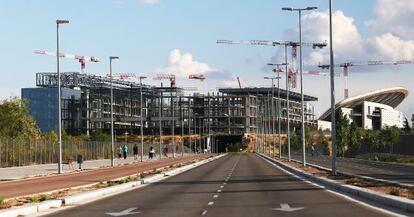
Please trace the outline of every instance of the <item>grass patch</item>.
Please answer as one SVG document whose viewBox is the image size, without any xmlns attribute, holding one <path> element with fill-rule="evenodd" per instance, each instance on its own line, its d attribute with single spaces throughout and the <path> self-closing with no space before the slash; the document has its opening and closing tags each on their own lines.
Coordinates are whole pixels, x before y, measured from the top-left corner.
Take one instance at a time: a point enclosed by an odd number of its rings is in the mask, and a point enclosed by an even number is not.
<svg viewBox="0 0 414 217">
<path fill-rule="evenodd" d="M 50 195 L 47 194 L 44 194 L 40 195 L 40 199 L 39 197 L 40 202 L 45 201 L 50 199 Z"/>
<path fill-rule="evenodd" d="M 29 201 L 32 203 L 39 203 L 40 201 L 40 196 L 36 195 L 31 197 L 30 196 Z"/>
<path fill-rule="evenodd" d="M 4 197 L 0 195 L 0 205 L 4 204 L 5 198 Z"/>
</svg>

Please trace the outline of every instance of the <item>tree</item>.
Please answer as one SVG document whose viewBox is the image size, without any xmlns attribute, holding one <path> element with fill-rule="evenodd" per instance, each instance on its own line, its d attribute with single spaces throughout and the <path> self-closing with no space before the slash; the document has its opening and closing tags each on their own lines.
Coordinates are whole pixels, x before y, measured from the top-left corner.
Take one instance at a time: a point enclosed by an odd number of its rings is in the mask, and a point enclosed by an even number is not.
<svg viewBox="0 0 414 217">
<path fill-rule="evenodd" d="M 5 138 L 25 138 L 36 139 L 40 137 L 40 132 L 37 126 L 36 122 L 33 117 L 28 114 L 28 107 L 25 101 L 15 97 L 7 100 L 2 101 L 0 105 L 0 137 Z"/>
<path fill-rule="evenodd" d="M 414 129 L 414 114 L 412 114 L 411 123 L 411 127 L 413 127 Z"/>
<path fill-rule="evenodd" d="M 403 130 L 405 134 L 410 134 L 411 132 L 411 127 L 410 126 L 407 118 L 406 117 L 403 125 Z"/>
<path fill-rule="evenodd" d="M 379 145 L 379 142 L 377 132 L 373 130 L 367 130 L 365 134 L 365 136 L 362 140 L 362 142 L 370 151 L 371 152 L 378 149 Z"/>
<path fill-rule="evenodd" d="M 338 109 L 336 113 L 336 140 L 339 154 L 343 156 L 344 156 L 347 146 L 349 142 L 349 131 L 350 125 L 348 117 L 342 113 L 341 109 Z"/>
<path fill-rule="evenodd" d="M 393 145 L 399 141 L 400 136 L 400 132 L 397 127 L 393 126 L 392 127 L 386 126 L 385 128 L 380 131 L 380 135 L 381 143 L 382 143 L 384 147 L 389 146 L 391 154 L 393 151 Z"/>
<path fill-rule="evenodd" d="M 349 130 L 349 134 L 348 141 L 349 151 L 353 153 L 351 154 L 356 154 L 359 152 L 360 148 L 359 138 L 357 133 L 358 129 L 357 125 L 353 122 L 350 125 Z"/>
</svg>

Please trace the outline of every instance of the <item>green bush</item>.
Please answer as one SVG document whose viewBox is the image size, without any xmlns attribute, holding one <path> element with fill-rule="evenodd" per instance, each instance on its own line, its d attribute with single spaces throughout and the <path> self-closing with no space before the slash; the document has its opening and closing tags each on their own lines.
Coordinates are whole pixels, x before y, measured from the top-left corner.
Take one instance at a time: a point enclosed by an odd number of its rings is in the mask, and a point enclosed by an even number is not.
<svg viewBox="0 0 414 217">
<path fill-rule="evenodd" d="M 146 174 L 144 173 L 140 173 L 140 178 L 142 179 L 146 177 Z"/>
<path fill-rule="evenodd" d="M 31 201 L 29 202 L 36 203 L 40 202 L 40 196 L 36 195 L 37 196 L 34 196 L 29 199 Z"/>
<path fill-rule="evenodd" d="M 114 185 L 114 182 L 112 181 L 107 181 L 108 186 L 110 187 Z"/>
<path fill-rule="evenodd" d="M 50 196 L 47 194 L 42 194 L 39 199 L 41 201 L 45 201 L 50 199 Z"/>
<path fill-rule="evenodd" d="M 0 195 L 0 205 L 4 203 L 5 198 L 4 197 Z"/>
</svg>

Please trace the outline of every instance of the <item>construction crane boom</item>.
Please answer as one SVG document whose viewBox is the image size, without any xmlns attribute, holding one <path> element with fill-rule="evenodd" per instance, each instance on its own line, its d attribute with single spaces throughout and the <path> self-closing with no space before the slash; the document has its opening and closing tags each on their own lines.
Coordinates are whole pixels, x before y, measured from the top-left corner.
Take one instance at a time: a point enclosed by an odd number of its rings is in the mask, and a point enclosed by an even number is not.
<svg viewBox="0 0 414 217">
<path fill-rule="evenodd" d="M 189 79 L 204 81 L 206 78 L 204 75 L 200 74 L 190 74 L 188 78 Z"/>
<path fill-rule="evenodd" d="M 348 98 L 349 96 L 348 81 L 349 71 L 349 67 L 358 66 L 369 66 L 390 65 L 396 65 L 407 64 L 411 64 L 414 62 L 410 60 L 386 61 L 378 60 L 372 60 L 370 61 L 364 61 L 346 62 L 338 64 L 334 64 L 334 67 L 339 67 L 343 68 L 343 73 L 345 81 L 344 96 L 344 98 Z M 323 69 L 329 69 L 331 65 L 327 64 L 320 64 L 317 66 Z"/>
<path fill-rule="evenodd" d="M 89 57 L 90 56 L 79 55 L 75 55 L 61 52 L 58 54 L 60 58 L 66 58 L 76 60 L 81 64 L 81 70 L 83 74 L 83 72 L 86 66 L 86 62 L 90 62 L 99 63 L 100 61 L 99 59 L 93 56 Z M 57 55 L 56 52 L 47 51 L 41 50 L 35 50 L 34 52 L 35 54 L 44 55 L 55 56 Z"/>
<path fill-rule="evenodd" d="M 176 76 L 173 74 L 164 74 L 158 73 L 160 74 L 156 74 L 155 77 L 152 78 L 155 80 L 170 80 L 170 83 L 171 87 L 176 87 Z"/>
<path fill-rule="evenodd" d="M 217 40 L 217 43 L 222 44 L 237 44 L 254 45 L 273 46 L 300 46 L 300 42 L 284 41 L 278 41 L 260 40 Z M 307 46 L 315 48 L 322 48 L 328 45 L 327 44 L 326 42 L 322 43 L 304 42 L 301 43 L 302 46 Z"/>
</svg>

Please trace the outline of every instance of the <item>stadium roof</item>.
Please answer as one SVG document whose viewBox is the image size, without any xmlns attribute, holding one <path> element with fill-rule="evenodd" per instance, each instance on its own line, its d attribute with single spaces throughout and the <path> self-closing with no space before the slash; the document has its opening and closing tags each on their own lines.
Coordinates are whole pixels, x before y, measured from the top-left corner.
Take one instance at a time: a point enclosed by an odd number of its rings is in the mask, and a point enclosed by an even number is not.
<svg viewBox="0 0 414 217">
<path fill-rule="evenodd" d="M 396 108 L 408 95 L 408 90 L 403 87 L 393 87 L 391 88 L 387 88 L 374 91 L 347 98 L 339 102 L 335 106 L 335 110 L 342 108 L 353 108 L 360 105 L 365 101 L 383 104 Z M 331 113 L 331 108 L 324 113 L 320 116 L 319 120 L 330 121 Z"/>
</svg>

